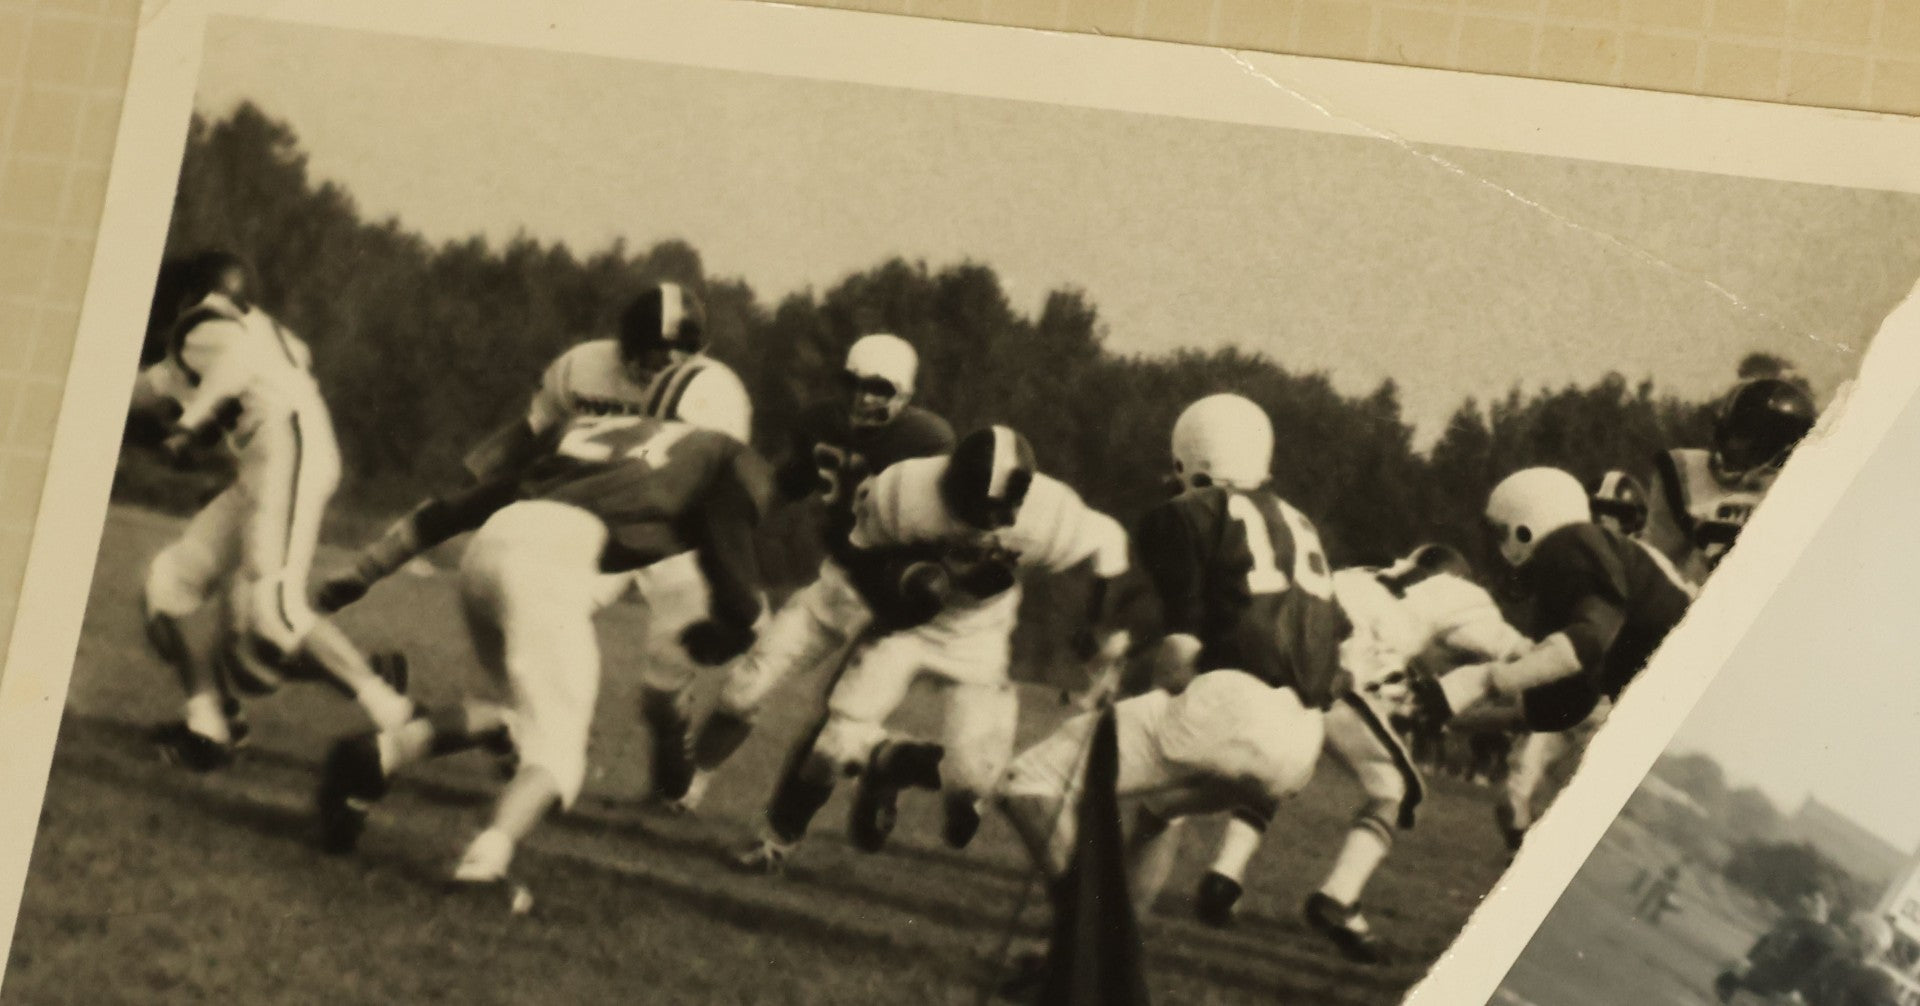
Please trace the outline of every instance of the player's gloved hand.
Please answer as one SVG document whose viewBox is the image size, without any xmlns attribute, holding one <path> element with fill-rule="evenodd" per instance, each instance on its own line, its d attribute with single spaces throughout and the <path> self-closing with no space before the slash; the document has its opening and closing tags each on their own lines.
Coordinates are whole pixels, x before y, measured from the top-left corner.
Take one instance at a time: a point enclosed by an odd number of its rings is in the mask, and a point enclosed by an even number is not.
<svg viewBox="0 0 1920 1006">
<path fill-rule="evenodd" d="M 690 657 L 696 662 L 706 666 L 715 666 L 726 663 L 745 652 L 756 639 L 756 631 L 750 626 L 732 626 L 709 618 L 689 624 L 681 633 L 680 643 Z"/>
<path fill-rule="evenodd" d="M 369 591 L 371 583 L 357 571 L 351 569 L 333 573 L 324 578 L 315 592 L 314 603 L 316 610 L 323 614 L 331 614 L 339 611 L 361 599 Z"/>
</svg>

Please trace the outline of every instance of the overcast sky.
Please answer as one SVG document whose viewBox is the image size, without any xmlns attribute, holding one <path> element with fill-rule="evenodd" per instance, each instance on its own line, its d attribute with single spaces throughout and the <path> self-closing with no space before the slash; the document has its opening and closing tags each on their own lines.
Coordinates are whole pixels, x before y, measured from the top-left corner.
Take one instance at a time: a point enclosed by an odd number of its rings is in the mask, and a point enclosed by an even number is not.
<svg viewBox="0 0 1920 1006">
<path fill-rule="evenodd" d="M 1759 785 L 1791 813 L 1809 791 L 1907 851 L 1920 847 L 1920 791 L 1912 781 L 1920 753 L 1920 595 L 1913 585 L 1920 574 L 1920 536 L 1915 533 L 1913 473 L 1920 470 L 1920 401 L 1904 413 L 1739 648 L 1676 736 L 1674 750 L 1703 750 L 1716 756 L 1739 783 Z"/>
<path fill-rule="evenodd" d="M 1234 343 L 1261 349 L 1293 369 L 1326 371 L 1349 393 L 1395 378 L 1424 442 L 1463 398 L 1596 378 L 1611 369 L 1699 398 L 1723 389 L 1743 352 L 1763 348 L 1794 358 L 1825 394 L 1857 366 L 1857 351 L 1920 272 L 1920 198 L 1506 154 L 1446 151 L 1493 187 L 1378 140 L 424 40 L 222 18 L 211 29 L 198 107 L 216 115 L 249 98 L 297 130 L 316 176 L 344 184 L 370 219 L 393 215 L 433 240 L 526 232 L 589 252 L 622 235 L 633 248 L 677 236 L 701 250 L 710 273 L 745 278 L 767 303 L 794 289 L 825 287 L 894 253 L 940 265 L 971 258 L 992 265 L 1025 311 L 1058 286 L 1082 287 L 1103 313 L 1113 349 L 1134 353 Z"/>
</svg>

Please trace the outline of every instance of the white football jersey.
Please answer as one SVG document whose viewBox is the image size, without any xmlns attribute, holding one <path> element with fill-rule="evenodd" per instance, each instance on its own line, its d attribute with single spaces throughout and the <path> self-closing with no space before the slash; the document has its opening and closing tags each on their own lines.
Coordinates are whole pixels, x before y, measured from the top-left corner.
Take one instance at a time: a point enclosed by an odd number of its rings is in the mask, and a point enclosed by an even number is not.
<svg viewBox="0 0 1920 1006">
<path fill-rule="evenodd" d="M 1115 577 L 1129 569 L 1128 538 L 1124 528 L 1110 516 L 1088 507 L 1071 487 L 1037 472 L 1012 526 L 987 532 L 963 523 L 950 513 L 939 493 L 939 483 L 950 459 L 943 456 L 900 461 L 867 481 L 859 491 L 854 504 L 855 525 L 849 539 L 855 548 L 949 542 L 961 547 L 997 547 L 1015 555 L 1019 565 L 1063 572 L 1091 559 L 1096 576 Z"/>
<path fill-rule="evenodd" d="M 229 434 L 235 447 L 244 444 L 263 421 L 287 415 L 326 408 L 310 370 L 311 352 L 304 342 L 258 307 L 243 308 L 224 295 L 213 294 L 185 312 L 170 334 L 166 357 L 142 371 L 136 389 L 137 404 L 170 397 L 180 407 L 179 426 L 199 430 L 220 418 L 231 419 Z"/>
<path fill-rule="evenodd" d="M 585 415 L 636 415 L 683 422 L 727 434 L 744 443 L 751 441 L 752 408 L 743 382 L 726 364 L 699 353 L 669 366 L 639 382 L 629 377 L 614 339 L 583 342 L 564 353 L 549 366 L 528 410 L 527 423 L 536 432 L 544 432 L 572 418 Z"/>
<path fill-rule="evenodd" d="M 1493 598 L 1482 587 L 1455 575 L 1436 573 L 1420 577 L 1394 575 L 1394 571 L 1371 568 L 1346 568 L 1333 574 L 1336 597 L 1355 629 L 1342 648 L 1342 665 L 1362 687 L 1392 671 L 1402 669 L 1410 659 L 1435 647 L 1443 647 L 1459 658 L 1478 662 L 1502 659 L 1525 649 L 1531 642 L 1505 620 Z"/>
<path fill-rule="evenodd" d="M 1761 468 L 1730 481 L 1714 473 L 1710 452 L 1700 449 L 1675 449 L 1656 456 L 1647 527 L 1641 535 L 1647 544 L 1670 559 L 1685 579 L 1699 585 L 1732 544 L 1777 477 L 1777 468 Z"/>
</svg>

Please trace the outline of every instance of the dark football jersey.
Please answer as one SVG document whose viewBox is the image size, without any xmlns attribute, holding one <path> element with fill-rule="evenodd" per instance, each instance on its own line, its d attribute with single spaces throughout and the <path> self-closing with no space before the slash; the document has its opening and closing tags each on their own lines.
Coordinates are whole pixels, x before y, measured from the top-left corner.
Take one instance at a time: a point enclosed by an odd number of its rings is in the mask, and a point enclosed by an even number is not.
<svg viewBox="0 0 1920 1006">
<path fill-rule="evenodd" d="M 518 500 L 544 499 L 568 504 L 595 514 L 609 529 L 600 567 L 610 573 L 634 570 L 691 550 L 695 552 L 710 589 L 710 613 L 714 619 L 749 625 L 759 613 L 758 564 L 752 535 L 772 496 L 772 468 L 749 447 L 723 433 L 641 416 L 578 417 L 549 435 L 542 455 L 516 477 L 501 477 L 434 504 L 431 527 L 422 527 L 422 541 L 430 543 L 480 526 L 490 514 Z"/>
<path fill-rule="evenodd" d="M 909 404 L 891 422 L 877 426 L 853 426 L 845 406 L 828 401 L 804 411 L 795 426 L 791 455 L 779 474 L 780 492 L 791 499 L 817 493 L 825 505 L 823 537 L 830 555 L 844 560 L 847 550 L 847 537 L 853 525 L 852 504 L 857 486 L 867 478 L 905 459 L 942 455 L 952 451 L 956 436 L 947 421 L 930 411 Z"/>
<path fill-rule="evenodd" d="M 1531 605 L 1522 629 L 1536 641 L 1561 632 L 1567 635 L 1582 666 L 1582 674 L 1528 690 L 1523 700 L 1529 722 L 1536 730 L 1564 729 L 1584 720 L 1601 698 L 1615 698 L 1631 682 L 1687 609 L 1692 597 L 1647 546 L 1589 522 L 1558 529 L 1542 538 L 1517 573 Z M 1606 639 L 1603 627 L 1617 621 L 1618 630 Z"/>
<path fill-rule="evenodd" d="M 1339 644 L 1352 629 L 1335 599 L 1330 568 L 1312 523 L 1271 492 L 1210 487 L 1189 491 L 1150 510 L 1140 520 L 1134 539 L 1139 561 L 1157 596 L 1160 631 L 1193 635 L 1202 643 L 1197 670 L 1239 669 L 1278 687 L 1293 687 L 1307 705 L 1324 709 L 1344 690 L 1338 659 Z"/>
</svg>

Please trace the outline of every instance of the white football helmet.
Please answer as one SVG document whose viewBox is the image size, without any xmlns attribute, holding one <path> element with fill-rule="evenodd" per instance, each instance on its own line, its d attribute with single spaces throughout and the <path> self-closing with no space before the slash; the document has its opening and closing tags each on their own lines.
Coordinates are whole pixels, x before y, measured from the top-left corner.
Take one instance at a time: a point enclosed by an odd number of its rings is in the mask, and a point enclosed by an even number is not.
<svg viewBox="0 0 1920 1006">
<path fill-rule="evenodd" d="M 905 408 L 915 389 L 918 361 L 917 353 L 909 342 L 895 335 L 879 333 L 864 336 L 853 343 L 848 352 L 845 365 L 845 377 L 853 392 L 852 419 L 856 425 L 882 425 L 891 421 Z"/>
<path fill-rule="evenodd" d="M 1176 476 L 1185 490 L 1218 484 L 1234 488 L 1254 489 L 1270 480 L 1274 442 L 1271 420 L 1257 404 L 1237 394 L 1223 393 L 1202 398 L 1188 406 L 1175 422 L 1170 440 Z"/>
<path fill-rule="evenodd" d="M 1870 962 L 1883 957 L 1892 949 L 1895 942 L 1894 931 L 1886 919 L 1872 912 L 1862 911 L 1854 914 L 1848 921 L 1848 929 L 1863 956 Z"/>
<path fill-rule="evenodd" d="M 1560 468 L 1536 467 L 1518 471 L 1499 482 L 1489 497 L 1484 515 L 1499 539 L 1500 552 L 1511 565 L 1519 566 L 1530 557 L 1538 541 L 1557 529 L 1591 520 L 1589 496 L 1578 479 Z"/>
</svg>

